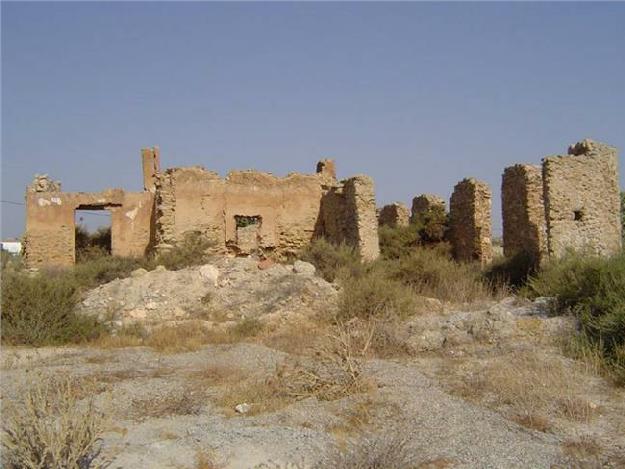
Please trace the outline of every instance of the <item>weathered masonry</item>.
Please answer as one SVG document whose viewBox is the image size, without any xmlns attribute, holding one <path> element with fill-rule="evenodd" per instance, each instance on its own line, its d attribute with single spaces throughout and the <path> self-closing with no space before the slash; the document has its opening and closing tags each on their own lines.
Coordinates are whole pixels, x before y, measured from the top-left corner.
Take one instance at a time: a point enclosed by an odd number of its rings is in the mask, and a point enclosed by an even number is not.
<svg viewBox="0 0 625 469">
<path fill-rule="evenodd" d="M 286 256 L 297 252 L 317 237 L 325 237 L 334 242 L 343 242 L 358 248 L 363 259 L 374 260 L 379 254 L 375 197 L 372 179 L 366 176 L 357 176 L 341 181 L 336 180 L 334 162 L 330 160 L 319 161 L 316 174 L 291 174 L 283 178 L 256 171 L 233 171 L 224 178 L 200 167 L 176 168 L 160 171 L 159 148 L 142 149 L 144 192 L 132 192 L 114 189 L 98 193 L 63 193 L 59 185 L 41 177 L 27 190 L 26 262 L 31 266 L 68 266 L 75 262 L 75 209 L 106 210 L 111 211 L 112 255 L 140 257 L 153 250 L 168 250 L 190 233 L 198 233 L 211 240 L 216 252 L 246 255 L 254 253 Z"/>
<path fill-rule="evenodd" d="M 621 238 L 620 203 L 618 173 L 618 156 L 615 148 L 589 140 L 585 140 L 569 147 L 568 156 L 551 156 L 543 159 L 543 172 L 545 207 L 547 227 L 548 253 L 554 256 L 560 256 L 569 248 L 601 255 L 610 255 L 621 251 Z"/>
<path fill-rule="evenodd" d="M 421 221 L 436 213 L 445 214 L 446 212 L 446 205 L 444 199 L 436 195 L 430 194 L 422 194 L 413 198 L 412 204 L 410 222 L 415 223 Z"/>
<path fill-rule="evenodd" d="M 503 219 L 503 241 L 504 255 L 509 258 L 521 254 L 528 255 L 533 262 L 539 264 L 546 251 L 546 225 L 543 198 L 543 190 L 542 171 L 540 166 L 518 164 L 505 169 L 503 174 L 501 191 Z"/>
<path fill-rule="evenodd" d="M 385 206 L 379 211 L 378 220 L 380 226 L 388 226 L 393 227 L 404 226 L 408 226 L 410 219 L 410 213 L 408 208 L 402 203 L 396 202 Z"/>
<path fill-rule="evenodd" d="M 26 232 L 24 248 L 26 262 L 30 267 L 47 266 L 63 266 L 72 265 L 75 260 L 75 210 L 108 210 L 111 214 L 111 250 L 113 255 L 132 257 L 143 256 L 150 244 L 154 196 L 151 192 L 126 192 L 120 189 L 110 189 L 102 192 L 92 193 L 77 192 L 73 193 L 62 192 L 59 183 L 54 183 L 44 176 L 35 178 L 34 182 L 27 188 L 26 199 L 27 214 L 26 221 Z"/>
<path fill-rule="evenodd" d="M 450 239 L 455 259 L 463 261 L 477 261 L 481 263 L 486 263 L 492 261 L 491 220 L 491 191 L 487 184 L 471 178 L 467 178 L 457 183 L 450 199 L 450 210 L 449 219 Z"/>
<path fill-rule="evenodd" d="M 521 252 L 531 255 L 538 262 L 549 256 L 560 257 L 569 249 L 605 256 L 620 252 L 621 245 L 620 201 L 618 179 L 618 157 L 616 149 L 607 145 L 589 140 L 584 140 L 569 147 L 568 155 L 547 156 L 542 160 L 542 167 L 527 165 L 516 165 L 505 169 L 502 181 L 502 196 L 504 253 L 509 257 Z"/>
</svg>

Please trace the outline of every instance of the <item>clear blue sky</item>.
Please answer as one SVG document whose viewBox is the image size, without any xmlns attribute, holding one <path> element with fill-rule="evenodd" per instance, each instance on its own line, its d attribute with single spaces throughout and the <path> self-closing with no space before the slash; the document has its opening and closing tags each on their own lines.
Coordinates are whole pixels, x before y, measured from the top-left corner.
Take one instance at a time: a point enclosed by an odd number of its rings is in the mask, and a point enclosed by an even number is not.
<svg viewBox="0 0 625 469">
<path fill-rule="evenodd" d="M 418 193 L 433 192 L 448 198 L 455 183 L 467 175 L 487 181 L 493 189 L 495 231 L 500 232 L 499 182 L 504 167 L 517 162 L 539 162 L 544 155 L 565 152 L 567 145 L 588 136 L 625 149 L 625 3 L 486 3 L 472 4 L 390 3 L 2 3 L 2 200 L 20 201 L 34 173 L 46 173 L 61 180 L 66 191 L 93 191 L 111 187 L 141 189 L 140 147 L 160 144 L 164 167 L 199 164 L 224 174 L 230 169 L 254 168 L 284 174 L 293 171 L 312 172 L 318 158 L 336 158 L 340 178 L 363 172 L 375 178 L 379 205 L 397 200 L 407 203 Z M 2 237 L 20 235 L 24 225 L 23 207 L 2 203 Z"/>
</svg>

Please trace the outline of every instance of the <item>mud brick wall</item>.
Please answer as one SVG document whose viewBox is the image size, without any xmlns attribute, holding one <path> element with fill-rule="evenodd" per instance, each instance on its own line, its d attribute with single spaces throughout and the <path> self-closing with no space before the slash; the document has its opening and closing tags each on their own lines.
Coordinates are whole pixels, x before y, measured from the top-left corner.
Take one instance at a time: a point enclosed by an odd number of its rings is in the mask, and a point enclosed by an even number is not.
<svg viewBox="0 0 625 469">
<path fill-rule="evenodd" d="M 140 257 L 146 254 L 150 245 L 150 227 L 152 216 L 154 196 L 151 192 L 128 193 L 120 189 L 111 189 L 97 193 L 71 193 L 56 191 L 46 191 L 28 190 L 26 196 L 27 213 L 25 243 L 25 262 L 30 267 L 55 266 L 59 267 L 72 266 L 75 261 L 75 210 L 107 210 L 111 212 L 111 250 L 113 255 L 128 257 Z"/>
<path fill-rule="evenodd" d="M 450 238 L 455 258 L 462 261 L 470 261 L 474 260 L 483 263 L 489 262 L 492 258 L 491 227 L 491 192 L 488 185 L 469 177 L 460 182 L 455 186 L 450 201 Z"/>
<path fill-rule="evenodd" d="M 293 173 L 283 178 L 256 171 L 232 171 L 224 178 L 201 167 L 175 168 L 161 171 L 158 147 L 143 149 L 141 154 L 144 192 L 134 193 L 116 189 L 93 193 L 63 193 L 59 184 L 44 176 L 37 176 L 27 191 L 27 227 L 25 241 L 26 262 L 33 267 L 48 265 L 67 266 L 75 263 L 75 210 L 107 210 L 111 212 L 112 255 L 127 256 L 142 256 L 152 250 L 166 251 L 184 240 L 188 233 L 200 234 L 213 241 L 214 252 L 241 254 L 274 254 L 278 257 L 288 257 L 296 254 L 316 237 L 326 236 L 332 241 L 348 243 L 359 249 L 363 259 L 375 259 L 379 254 L 375 197 L 372 179 L 360 176 L 337 182 L 334 160 L 323 160 L 318 163 L 316 175 Z"/>
</svg>

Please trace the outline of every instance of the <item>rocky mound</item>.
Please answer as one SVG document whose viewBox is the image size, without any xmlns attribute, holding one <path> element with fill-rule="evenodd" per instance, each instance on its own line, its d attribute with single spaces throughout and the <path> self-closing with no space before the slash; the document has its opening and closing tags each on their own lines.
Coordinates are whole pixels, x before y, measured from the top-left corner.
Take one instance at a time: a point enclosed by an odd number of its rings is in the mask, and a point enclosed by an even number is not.
<svg viewBox="0 0 625 469">
<path fill-rule="evenodd" d="M 78 308 L 79 312 L 97 316 L 104 321 L 119 325 L 135 322 L 150 324 L 191 319 L 199 319 L 218 322 L 271 315 L 312 314 L 328 311 L 336 307 L 337 288 L 314 274 L 316 269 L 310 264 L 299 261 L 292 265 L 275 264 L 248 258 L 224 258 L 217 259 L 211 264 L 174 271 L 168 271 L 161 266 L 152 271 L 139 269 L 127 278 L 115 280 L 88 292 Z"/>
</svg>

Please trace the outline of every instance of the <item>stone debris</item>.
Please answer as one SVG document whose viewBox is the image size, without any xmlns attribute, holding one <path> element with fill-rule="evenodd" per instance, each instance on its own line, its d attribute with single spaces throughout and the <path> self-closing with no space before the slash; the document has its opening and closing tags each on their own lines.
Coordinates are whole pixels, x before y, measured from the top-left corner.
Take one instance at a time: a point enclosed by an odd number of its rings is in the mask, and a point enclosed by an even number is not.
<svg viewBox="0 0 625 469">
<path fill-rule="evenodd" d="M 207 282 L 212 284 L 216 286 L 217 285 L 220 273 L 218 268 L 211 264 L 207 264 L 200 267 L 199 270 L 200 276 Z"/>
<path fill-rule="evenodd" d="M 36 174 L 28 189 L 29 192 L 43 193 L 54 192 L 61 192 L 61 182 L 52 180 L 47 174 L 40 175 Z"/>
<path fill-rule="evenodd" d="M 246 414 L 251 409 L 251 405 L 246 403 L 242 403 L 235 406 L 235 411 L 240 414 Z"/>
<path fill-rule="evenodd" d="M 257 260 L 250 258 L 233 258 L 226 257 L 217 259 L 211 264 L 174 271 L 155 270 L 113 281 L 88 291 L 77 309 L 84 314 L 95 315 L 106 321 L 126 323 L 139 322 L 151 324 L 177 320 L 200 319 L 208 321 L 235 320 L 246 317 L 259 318 L 274 314 L 281 316 L 300 315 L 304 316 L 330 311 L 336 307 L 337 287 L 314 275 L 314 265 L 299 261 L 294 265 L 273 264 L 271 268 L 260 271 Z"/>
<path fill-rule="evenodd" d="M 146 269 L 142 268 L 139 268 L 131 272 L 130 276 L 134 278 L 140 277 L 144 275 L 148 272 Z"/>
<path fill-rule="evenodd" d="M 301 261 L 302 260 L 297 260 L 293 265 L 293 272 L 296 273 L 301 274 L 314 275 L 316 271 L 316 270 L 315 266 L 307 262 Z"/>
</svg>

